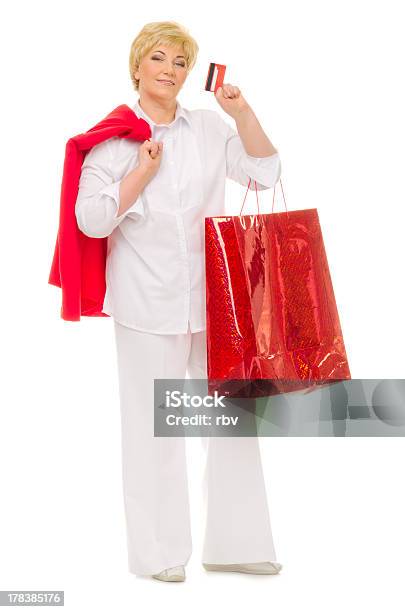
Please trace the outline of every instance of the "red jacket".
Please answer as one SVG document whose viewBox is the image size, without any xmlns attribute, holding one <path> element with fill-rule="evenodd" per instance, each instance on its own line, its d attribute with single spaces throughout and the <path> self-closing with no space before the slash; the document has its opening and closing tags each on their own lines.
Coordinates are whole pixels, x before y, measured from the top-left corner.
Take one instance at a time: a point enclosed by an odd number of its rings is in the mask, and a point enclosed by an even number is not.
<svg viewBox="0 0 405 612">
<path fill-rule="evenodd" d="M 95 145 L 114 136 L 142 141 L 151 137 L 150 125 L 143 118 L 138 118 L 131 108 L 124 104 L 117 107 L 98 123 L 86 132 L 68 139 L 66 146 L 61 191 L 59 225 L 48 283 L 62 288 L 62 302 L 60 314 L 62 319 L 70 321 L 80 321 L 80 316 L 110 316 L 102 312 L 102 308 L 106 289 L 105 274 L 107 246 L 107 238 L 95 238 L 86 236 L 78 227 L 75 212 L 81 169 L 85 155 Z"/>
</svg>

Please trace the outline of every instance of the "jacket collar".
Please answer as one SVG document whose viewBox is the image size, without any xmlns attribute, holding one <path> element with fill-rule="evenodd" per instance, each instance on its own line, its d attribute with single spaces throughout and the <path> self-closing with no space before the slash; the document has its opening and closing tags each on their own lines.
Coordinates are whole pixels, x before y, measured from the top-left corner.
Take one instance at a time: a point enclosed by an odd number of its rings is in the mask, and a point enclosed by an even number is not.
<svg viewBox="0 0 405 612">
<path fill-rule="evenodd" d="M 181 118 L 187 121 L 188 124 L 191 125 L 189 116 L 186 110 L 182 107 L 178 101 L 177 102 L 175 117 L 173 121 L 169 124 L 158 124 L 153 121 L 145 112 L 141 107 L 139 103 L 139 97 L 138 99 L 132 108 L 138 118 L 140 117 L 144 119 L 149 124 L 151 128 L 157 127 L 161 127 L 165 126 L 170 127 L 177 121 Z"/>
</svg>

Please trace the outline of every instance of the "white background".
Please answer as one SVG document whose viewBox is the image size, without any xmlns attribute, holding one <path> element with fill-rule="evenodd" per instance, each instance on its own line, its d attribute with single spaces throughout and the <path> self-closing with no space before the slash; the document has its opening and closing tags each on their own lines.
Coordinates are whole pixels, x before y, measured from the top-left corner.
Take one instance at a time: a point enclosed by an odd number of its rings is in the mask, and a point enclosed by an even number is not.
<svg viewBox="0 0 405 612">
<path fill-rule="evenodd" d="M 202 537 L 200 485 L 203 467 L 199 439 L 188 439 L 194 553 L 188 565 L 186 582 L 173 586 L 128 574 L 121 481 L 119 403 L 112 319 L 84 319 L 76 324 L 59 319 L 60 290 L 47 284 L 56 235 L 65 144 L 68 138 L 90 128 L 120 103 L 133 104 L 137 97 L 128 74 L 129 46 L 141 27 L 149 21 L 175 19 L 187 27 L 200 46 L 198 61 L 178 98 L 185 108 L 216 108 L 233 124 L 204 87 L 209 61 L 227 64 L 226 82 L 238 85 L 281 155 L 283 185 L 289 210 L 317 207 L 353 378 L 400 378 L 404 375 L 403 224 L 404 190 L 404 101 L 403 74 L 404 41 L 400 2 L 321 1 L 224 3 L 92 1 L 70 2 L 20 2 L 3 8 L 0 42 L 2 63 L 1 300 L 2 381 L 0 435 L 0 589 L 64 589 L 68 610 L 135 610 L 141 605 L 179 611 L 224 606 L 234 610 L 292 610 L 307 606 L 314 611 L 352 609 L 403 611 L 404 498 L 403 493 L 404 444 L 402 438 L 261 438 L 261 444 L 277 555 L 284 568 L 278 577 L 206 573 L 200 564 Z M 246 190 L 228 180 L 227 205 L 231 214 L 238 214 Z M 261 209 L 270 213 L 273 191 L 260 193 Z M 256 211 L 255 193 L 249 193 L 243 214 Z M 276 211 L 284 206 L 278 185 Z"/>
</svg>

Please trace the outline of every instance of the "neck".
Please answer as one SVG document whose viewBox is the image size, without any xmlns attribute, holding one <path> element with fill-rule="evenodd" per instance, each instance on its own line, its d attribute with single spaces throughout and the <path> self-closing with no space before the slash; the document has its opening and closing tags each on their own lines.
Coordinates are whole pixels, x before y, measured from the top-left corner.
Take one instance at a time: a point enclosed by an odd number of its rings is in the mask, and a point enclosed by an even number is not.
<svg viewBox="0 0 405 612">
<path fill-rule="evenodd" d="M 177 104 L 176 99 L 170 100 L 162 100 L 151 97 L 144 93 L 141 93 L 138 101 L 139 105 L 146 114 L 157 124 L 169 124 L 174 120 L 176 112 Z"/>
</svg>

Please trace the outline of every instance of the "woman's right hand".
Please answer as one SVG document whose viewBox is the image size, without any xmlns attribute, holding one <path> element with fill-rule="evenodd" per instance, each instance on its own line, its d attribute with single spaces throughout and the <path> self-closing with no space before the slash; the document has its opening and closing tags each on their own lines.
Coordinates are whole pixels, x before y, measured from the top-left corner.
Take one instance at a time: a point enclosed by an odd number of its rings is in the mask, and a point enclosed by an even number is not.
<svg viewBox="0 0 405 612">
<path fill-rule="evenodd" d="M 151 179 L 155 175 L 159 168 L 162 156 L 163 146 L 163 142 L 159 141 L 153 141 L 149 139 L 142 143 L 139 149 L 139 167 L 141 167 Z"/>
</svg>

